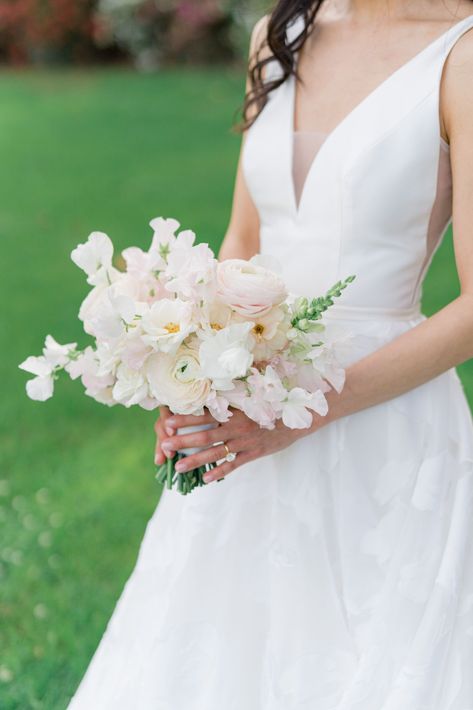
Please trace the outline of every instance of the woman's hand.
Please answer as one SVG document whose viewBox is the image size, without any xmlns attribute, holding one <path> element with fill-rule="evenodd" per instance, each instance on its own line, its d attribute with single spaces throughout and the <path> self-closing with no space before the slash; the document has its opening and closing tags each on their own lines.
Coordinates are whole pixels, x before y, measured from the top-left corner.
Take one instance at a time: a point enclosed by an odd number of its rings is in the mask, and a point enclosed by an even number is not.
<svg viewBox="0 0 473 710">
<path fill-rule="evenodd" d="M 171 415 L 167 408 L 161 408 L 162 413 L 155 427 L 159 442 L 157 446 L 155 462 L 159 465 L 165 461 L 165 457 L 172 457 L 178 449 L 204 447 L 204 450 L 187 456 L 176 464 L 176 472 L 183 473 L 208 463 L 213 463 L 226 457 L 227 451 L 221 441 L 226 444 L 230 452 L 238 454 L 233 462 L 224 461 L 203 476 L 206 482 L 222 478 L 243 464 L 285 448 L 314 429 L 296 430 L 287 428 L 280 419 L 272 430 L 262 428 L 239 410 L 234 410 L 229 421 L 207 430 L 177 436 L 175 432 L 178 428 L 206 424 L 216 424 L 216 420 L 207 412 L 201 416 Z"/>
</svg>

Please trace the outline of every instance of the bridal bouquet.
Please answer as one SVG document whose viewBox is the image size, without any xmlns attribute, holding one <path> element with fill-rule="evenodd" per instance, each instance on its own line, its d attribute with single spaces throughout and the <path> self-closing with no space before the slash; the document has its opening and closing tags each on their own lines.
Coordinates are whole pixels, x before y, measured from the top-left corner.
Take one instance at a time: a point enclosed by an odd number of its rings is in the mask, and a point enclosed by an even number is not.
<svg viewBox="0 0 473 710">
<path fill-rule="evenodd" d="M 249 260 L 231 259 L 220 262 L 206 243 L 195 244 L 195 233 L 190 230 L 177 231 L 181 224 L 176 220 L 159 217 L 150 222 L 154 234 L 149 251 L 132 246 L 122 252 L 124 267 L 121 271 L 113 265 L 113 245 L 106 233 L 94 232 L 71 252 L 71 258 L 86 274 L 91 289 L 80 307 L 79 317 L 94 343 L 80 350 L 75 342 L 61 345 L 48 334 L 41 357 L 30 356 L 18 366 L 35 376 L 26 383 L 27 395 L 42 402 L 53 396 L 54 382 L 63 370 L 73 379 L 80 378 L 86 394 L 107 405 L 139 406 L 150 411 L 165 404 L 174 413 L 200 415 L 206 407 L 219 423 L 232 416 L 232 408 L 238 408 L 262 427 L 273 428 L 278 418 L 289 428 L 308 428 L 312 423 L 312 411 L 324 416 L 328 409 L 325 393 L 332 388 L 342 391 L 345 372 L 336 361 L 332 342 L 324 337 L 325 327 L 320 318 L 355 276 L 336 283 L 325 295 L 311 300 L 290 295 L 274 264 L 259 254 Z M 157 479 L 171 487 L 177 480 L 179 492 L 188 493 L 197 485 L 205 485 L 203 475 L 212 465 L 182 474 L 175 474 L 174 465 L 184 452 L 177 452 L 176 456 L 158 469 Z"/>
</svg>

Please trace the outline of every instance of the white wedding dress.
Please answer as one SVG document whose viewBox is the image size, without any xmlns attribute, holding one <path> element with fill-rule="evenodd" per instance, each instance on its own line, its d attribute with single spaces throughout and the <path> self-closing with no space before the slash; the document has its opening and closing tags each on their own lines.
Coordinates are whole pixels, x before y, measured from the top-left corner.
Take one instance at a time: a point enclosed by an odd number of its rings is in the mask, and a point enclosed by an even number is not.
<svg viewBox="0 0 473 710">
<path fill-rule="evenodd" d="M 336 421 L 278 453 L 241 467 L 221 482 L 199 488 L 187 496 L 165 489 L 144 536 L 138 559 L 88 669 L 68 710 L 473 710 L 473 422 L 457 372 L 452 369 L 408 393 Z M 293 123 L 295 81 L 291 77 L 275 91 L 247 135 L 243 156 L 244 174 L 261 219 L 261 251 L 278 257 L 291 291 L 315 295 L 351 273 L 357 276 L 325 320 L 330 328 L 352 334 L 338 350 L 346 366 L 426 319 L 419 309 L 423 276 L 451 218 L 448 148 L 439 138 L 439 87 L 442 68 L 453 43 L 473 25 L 473 15 L 457 23 L 378 86 L 325 139 L 307 167 L 302 189 Z M 300 17 L 287 30 L 300 32 Z M 274 59 L 267 69 L 280 71 Z"/>
</svg>

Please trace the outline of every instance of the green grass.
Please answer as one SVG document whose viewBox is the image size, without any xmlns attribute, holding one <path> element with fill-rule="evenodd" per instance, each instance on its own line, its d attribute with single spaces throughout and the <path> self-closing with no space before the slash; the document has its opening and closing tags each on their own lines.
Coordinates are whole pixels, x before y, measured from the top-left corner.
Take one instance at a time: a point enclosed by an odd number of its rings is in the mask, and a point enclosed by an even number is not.
<svg viewBox="0 0 473 710">
<path fill-rule="evenodd" d="M 84 342 L 76 315 L 87 288 L 83 276 L 68 258 L 73 247 L 95 228 L 110 233 L 118 250 L 131 243 L 147 245 L 151 235 L 147 221 L 158 215 L 177 217 L 183 227 L 195 229 L 199 239 L 217 245 L 228 223 L 239 142 L 230 130 L 233 114 L 242 97 L 243 75 L 233 70 L 198 70 L 141 77 L 129 72 L 10 74 L 0 75 L 0 196 L 0 228 L 3 262 L 0 303 L 2 308 L 0 521 L 2 525 L 0 557 L 0 654 L 0 706 L 3 710 L 30 709 L 58 710 L 64 708 L 87 665 L 135 559 L 144 529 L 161 493 L 154 480 L 152 413 L 104 407 L 83 396 L 79 384 L 62 381 L 53 400 L 43 404 L 30 402 L 23 393 L 26 376 L 16 365 L 29 354 L 39 353 L 44 335 L 49 332 L 62 342 Z M 458 291 L 450 234 L 433 263 L 425 291 L 425 312 L 432 313 L 454 297 Z M 473 397 L 473 371 L 470 364 L 459 368 L 469 396 Z"/>
</svg>

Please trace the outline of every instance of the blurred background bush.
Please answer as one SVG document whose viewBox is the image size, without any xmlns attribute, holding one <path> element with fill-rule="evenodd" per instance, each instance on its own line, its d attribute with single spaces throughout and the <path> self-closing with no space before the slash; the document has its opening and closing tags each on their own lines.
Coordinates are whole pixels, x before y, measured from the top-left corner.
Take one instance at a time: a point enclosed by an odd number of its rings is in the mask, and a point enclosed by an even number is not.
<svg viewBox="0 0 473 710">
<path fill-rule="evenodd" d="M 25 395 L 26 374 L 16 366 L 30 354 L 39 354 L 47 332 L 62 342 L 88 343 L 76 315 L 87 290 L 84 275 L 70 262 L 70 251 L 94 229 L 109 233 L 119 251 L 132 243 L 147 249 L 152 234 L 147 222 L 157 216 L 173 217 L 217 249 L 228 225 L 240 140 L 230 129 L 243 98 L 249 29 L 267 9 L 257 1 L 209 0 L 178 2 L 174 0 L 0 0 L 0 208 L 0 232 L 3 266 L 0 282 L 0 563 L 0 710 L 63 710 L 87 666 L 135 560 L 146 524 L 162 493 L 153 476 L 154 414 L 120 407 L 107 408 L 84 396 L 78 382 L 59 381 L 54 399 L 45 403 L 30 402 Z M 423 311 L 432 314 L 458 294 L 451 229 L 431 266 L 424 291 Z M 473 363 L 458 368 L 469 399 L 473 401 Z"/>
<path fill-rule="evenodd" d="M 0 60 L 10 64 L 36 64 L 130 61 L 139 69 L 148 70 L 175 63 L 227 62 L 237 60 L 245 51 L 248 31 L 260 15 L 265 13 L 266 5 L 258 0 L 74 0 L 1 0 L 0 5 Z"/>
</svg>

